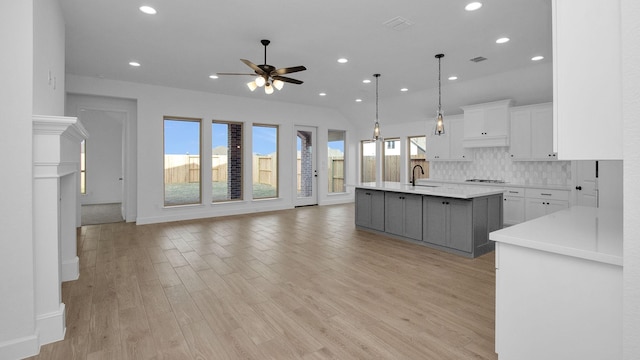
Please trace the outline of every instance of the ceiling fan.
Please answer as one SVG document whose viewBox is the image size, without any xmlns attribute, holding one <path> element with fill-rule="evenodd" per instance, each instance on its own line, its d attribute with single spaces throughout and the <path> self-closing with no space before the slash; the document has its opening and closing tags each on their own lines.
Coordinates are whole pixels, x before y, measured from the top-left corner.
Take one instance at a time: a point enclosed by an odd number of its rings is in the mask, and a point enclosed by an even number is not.
<svg viewBox="0 0 640 360">
<path fill-rule="evenodd" d="M 264 64 L 260 65 L 257 65 L 246 59 L 239 59 L 245 64 L 255 71 L 253 74 L 249 73 L 216 73 L 219 75 L 242 75 L 257 76 L 254 81 L 247 83 L 247 85 L 252 92 L 257 88 L 264 86 L 266 95 L 274 92 L 273 88 L 281 90 L 285 82 L 295 84 L 301 84 L 304 82 L 302 81 L 281 75 L 307 70 L 305 66 L 298 66 L 276 69 L 274 66 L 267 64 L 267 47 L 271 42 L 268 40 L 261 40 L 261 43 L 264 47 Z"/>
</svg>

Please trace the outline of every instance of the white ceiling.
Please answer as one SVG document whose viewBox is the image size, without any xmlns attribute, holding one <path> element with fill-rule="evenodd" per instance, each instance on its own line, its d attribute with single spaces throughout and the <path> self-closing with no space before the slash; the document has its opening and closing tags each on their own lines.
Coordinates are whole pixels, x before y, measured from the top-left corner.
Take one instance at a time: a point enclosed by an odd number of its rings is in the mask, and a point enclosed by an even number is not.
<svg viewBox="0 0 640 360">
<path fill-rule="evenodd" d="M 208 92 L 334 108 L 350 118 L 369 122 L 374 117 L 375 83 L 363 84 L 362 80 L 381 72 L 379 86 L 381 119 L 392 118 L 396 121 L 411 121 L 434 116 L 437 105 L 437 53 L 445 53 L 442 63 L 442 101 L 445 114 L 459 114 L 461 105 L 511 98 L 519 105 L 550 101 L 552 96 L 551 0 L 484 0 L 482 9 L 466 12 L 463 7 L 472 0 L 214 0 L 108 0 L 60 0 L 66 24 L 66 72 L 72 74 L 167 86 Z M 262 65 L 264 54 L 260 39 L 270 39 L 266 61 L 277 68 L 304 65 L 309 70 L 287 75 L 305 82 L 301 85 L 286 84 L 283 90 L 267 95 L 260 89 L 250 93 L 245 84 L 252 79 L 247 76 L 226 76 L 212 81 L 208 76 L 217 72 L 252 72 L 239 59 L 243 58 Z M 399 16 L 413 24 L 401 31 L 384 26 L 384 22 Z M 151 5 L 159 12 L 155 15 L 147 15 L 137 10 L 140 5 Z M 512 39 L 507 44 L 496 44 L 495 40 L 503 35 Z M 486 61 L 475 63 L 469 60 L 478 56 L 487 57 Z M 134 59 L 143 65 L 135 69 L 127 64 Z M 536 62 L 530 61 L 533 55 L 543 55 L 546 59 Z M 350 59 L 345 65 L 336 62 L 341 56 Z M 451 74 L 460 78 L 453 82 L 446 79 Z M 356 98 L 364 99 L 362 103 L 355 103 Z M 405 86 L 409 91 L 399 92 Z"/>
</svg>

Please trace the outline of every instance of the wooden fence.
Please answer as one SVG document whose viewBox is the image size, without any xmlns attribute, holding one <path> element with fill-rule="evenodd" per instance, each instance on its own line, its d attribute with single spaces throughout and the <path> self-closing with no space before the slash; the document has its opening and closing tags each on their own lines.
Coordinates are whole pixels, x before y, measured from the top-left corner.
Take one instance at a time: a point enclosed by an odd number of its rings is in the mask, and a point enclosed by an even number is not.
<svg viewBox="0 0 640 360">
<path fill-rule="evenodd" d="M 383 174 L 384 178 L 383 181 L 387 181 L 400 182 L 400 162 L 402 159 L 400 155 L 390 155 L 385 157 L 385 164 Z M 363 156 L 362 165 L 361 182 L 371 182 L 375 181 L 376 173 L 376 158 L 373 156 Z M 419 158 L 415 158 L 410 160 L 408 179 L 411 179 L 411 171 L 415 165 L 421 165 L 425 173 L 423 176 L 417 169 L 415 174 L 417 179 L 429 177 L 429 164 L 425 159 Z"/>
<path fill-rule="evenodd" d="M 165 163 L 164 178 L 165 184 L 188 183 L 196 182 L 200 181 L 200 169 L 199 156 L 195 155 L 165 155 Z M 277 158 L 266 156 L 254 156 L 252 161 L 253 167 L 253 179 L 258 179 L 258 183 L 277 186 L 277 179 L 275 169 L 277 169 Z M 228 182 L 227 155 L 212 155 L 212 182 Z"/>
<path fill-rule="evenodd" d="M 199 155 L 165 155 L 165 161 L 164 180 L 166 184 L 199 182 L 200 178 L 200 172 Z M 277 158 L 268 156 L 254 156 L 252 162 L 253 166 L 252 173 L 253 179 L 258 179 L 257 183 L 277 186 L 277 177 L 275 169 L 277 169 Z M 344 158 L 329 158 L 328 177 L 328 192 L 343 192 L 345 183 L 344 174 Z M 212 155 L 212 182 L 227 182 L 227 155 Z M 399 164 L 400 156 L 386 156 L 386 165 L 384 171 L 384 181 L 400 181 Z M 375 181 L 375 157 L 365 156 L 362 163 L 362 182 L 368 182 Z M 425 175 L 416 170 L 416 178 L 429 178 L 428 162 L 424 159 L 417 158 L 410 161 L 409 172 L 416 165 L 422 165 Z M 301 182 L 300 165 L 301 159 L 297 160 L 297 186 L 300 190 Z M 408 179 L 412 178 L 410 173 Z"/>
<path fill-rule="evenodd" d="M 343 156 L 338 158 L 329 158 L 328 181 L 328 189 L 329 193 L 340 192 L 345 192 L 344 171 L 344 160 Z"/>
</svg>

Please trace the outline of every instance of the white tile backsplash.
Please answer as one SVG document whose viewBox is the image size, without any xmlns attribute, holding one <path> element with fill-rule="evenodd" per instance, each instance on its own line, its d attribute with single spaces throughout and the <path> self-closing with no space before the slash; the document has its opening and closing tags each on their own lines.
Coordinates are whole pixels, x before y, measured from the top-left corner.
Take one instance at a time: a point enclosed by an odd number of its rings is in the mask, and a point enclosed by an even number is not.
<svg viewBox="0 0 640 360">
<path fill-rule="evenodd" d="M 502 180 L 511 183 L 530 185 L 555 185 L 568 186 L 572 184 L 571 161 L 513 161 L 506 147 L 491 147 L 489 148 L 474 148 L 474 160 L 470 162 L 446 162 L 432 161 L 429 165 L 430 177 L 434 179 L 455 180 L 463 180 L 473 178 Z"/>
</svg>

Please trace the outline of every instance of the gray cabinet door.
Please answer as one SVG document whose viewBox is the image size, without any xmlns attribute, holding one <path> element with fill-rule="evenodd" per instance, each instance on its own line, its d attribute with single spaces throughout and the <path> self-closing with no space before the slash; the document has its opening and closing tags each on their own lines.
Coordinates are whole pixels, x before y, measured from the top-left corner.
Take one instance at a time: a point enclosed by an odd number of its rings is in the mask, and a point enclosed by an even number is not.
<svg viewBox="0 0 640 360">
<path fill-rule="evenodd" d="M 448 215 L 448 208 L 446 204 L 447 199 L 438 197 L 426 196 L 423 199 L 423 241 L 437 245 L 446 246 L 447 242 L 448 229 L 446 227 Z"/>
<path fill-rule="evenodd" d="M 404 200 L 404 236 L 416 240 L 422 240 L 423 222 L 423 214 L 422 201 L 423 197 L 421 195 L 407 194 Z"/>
<path fill-rule="evenodd" d="M 385 231 L 389 233 L 417 240 L 422 240 L 422 196 L 413 194 L 389 192 L 385 192 Z"/>
<path fill-rule="evenodd" d="M 356 188 L 355 197 L 355 207 L 356 217 L 355 221 L 356 225 L 382 231 L 385 229 L 385 220 L 384 216 L 385 212 L 384 206 L 385 202 L 385 196 L 383 191 Z"/>
<path fill-rule="evenodd" d="M 381 191 L 370 191 L 371 195 L 370 222 L 370 228 L 380 231 L 385 231 L 385 192 Z"/>
<path fill-rule="evenodd" d="M 449 231 L 448 247 L 462 251 L 471 252 L 473 248 L 472 221 L 473 223 L 472 202 L 469 200 L 453 199 L 449 199 L 447 204 L 449 211 L 449 219 L 448 223 Z"/>
<path fill-rule="evenodd" d="M 355 198 L 355 213 L 356 217 L 355 222 L 357 226 L 370 227 L 371 225 L 371 191 L 363 189 L 356 189 Z"/>
<path fill-rule="evenodd" d="M 404 199 L 407 195 L 407 194 L 391 192 L 385 192 L 385 231 L 392 234 L 403 236 L 404 234 Z"/>
</svg>

